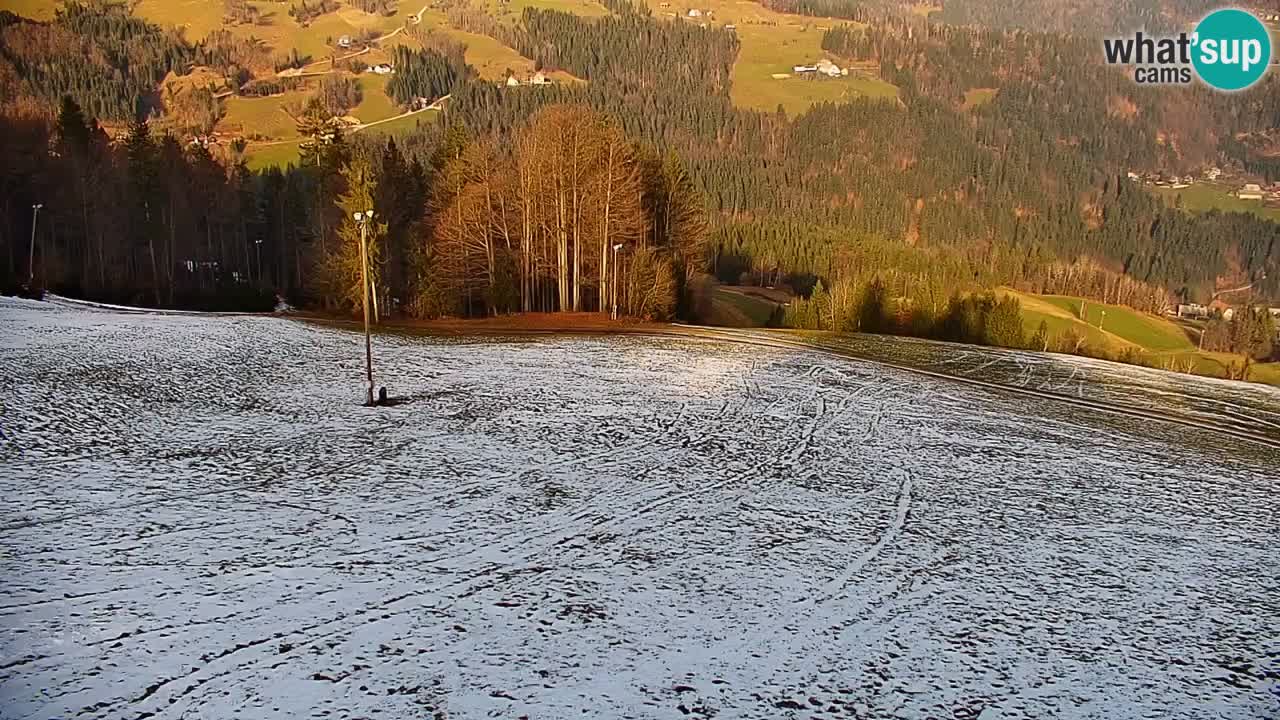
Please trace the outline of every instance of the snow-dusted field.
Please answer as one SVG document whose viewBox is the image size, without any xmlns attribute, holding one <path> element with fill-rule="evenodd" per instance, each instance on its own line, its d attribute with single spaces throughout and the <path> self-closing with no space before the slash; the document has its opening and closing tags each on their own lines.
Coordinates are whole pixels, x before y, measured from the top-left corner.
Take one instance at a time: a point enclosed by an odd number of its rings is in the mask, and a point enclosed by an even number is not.
<svg viewBox="0 0 1280 720">
<path fill-rule="evenodd" d="M 1280 450 L 1212 433 L 800 351 L 670 338 L 629 337 L 478 341 L 376 338 L 377 370 L 405 406 L 361 409 L 362 336 L 279 319 L 134 315 L 0 299 L 0 715 L 5 718 L 566 717 L 1280 718 Z M 1202 385 L 1195 392 L 1208 397 L 1240 395 L 1227 412 L 1267 423 L 1269 390 Z M 1080 397 L 1104 395 L 1105 372 L 1085 362 L 1072 378 Z M 1024 387 L 1074 361 L 1057 359 L 1027 371 Z M 1158 405 L 1204 408 L 1170 389 Z"/>
</svg>

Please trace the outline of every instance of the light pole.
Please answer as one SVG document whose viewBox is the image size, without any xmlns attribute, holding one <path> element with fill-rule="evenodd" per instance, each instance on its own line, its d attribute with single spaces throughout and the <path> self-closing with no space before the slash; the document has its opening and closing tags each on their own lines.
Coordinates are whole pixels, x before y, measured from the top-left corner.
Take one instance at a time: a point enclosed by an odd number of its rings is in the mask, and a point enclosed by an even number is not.
<svg viewBox="0 0 1280 720">
<path fill-rule="evenodd" d="M 1102 310 L 1100 315 L 1099 330 L 1103 330 L 1103 328 L 1105 321 L 1106 313 L 1106 309 Z"/>
<path fill-rule="evenodd" d="M 612 293 L 612 320 L 618 320 L 618 312 L 617 259 L 618 251 L 624 246 L 620 242 L 612 246 L 613 253 L 612 258 L 613 270 Z"/>
<path fill-rule="evenodd" d="M 37 203 L 32 206 L 33 212 L 32 229 L 31 233 L 29 257 L 29 287 L 34 288 L 34 255 L 38 218 L 38 213 L 43 207 L 43 203 Z"/>
<path fill-rule="evenodd" d="M 365 212 L 355 212 L 353 216 L 360 228 L 361 273 L 362 279 L 362 299 L 365 337 L 366 341 L 366 365 L 368 386 L 367 391 L 367 404 L 371 406 L 374 404 L 374 385 L 372 372 L 371 345 L 369 318 L 369 294 L 367 248 L 367 229 L 374 216 L 374 210 L 369 210 Z"/>
</svg>

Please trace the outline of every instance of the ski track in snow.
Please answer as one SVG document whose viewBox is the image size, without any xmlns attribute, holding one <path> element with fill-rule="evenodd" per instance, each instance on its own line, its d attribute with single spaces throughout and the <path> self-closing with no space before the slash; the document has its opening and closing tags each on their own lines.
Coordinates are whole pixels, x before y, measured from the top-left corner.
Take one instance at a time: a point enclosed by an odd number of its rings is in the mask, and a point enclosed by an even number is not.
<svg viewBox="0 0 1280 720">
<path fill-rule="evenodd" d="M 0 299 L 0 718 L 579 717 L 1280 718 L 1280 573 L 1274 559 L 1280 519 L 1276 450 L 1173 424 L 1126 417 L 802 351 L 662 337 L 451 339 L 377 337 L 375 371 L 407 405 L 361 409 L 362 337 L 270 317 L 154 315 Z M 1268 391 L 1018 354 L 861 338 L 834 342 L 924 350 L 939 368 L 1097 399 L 1144 398 L 1158 408 L 1274 428 L 1280 417 Z"/>
</svg>

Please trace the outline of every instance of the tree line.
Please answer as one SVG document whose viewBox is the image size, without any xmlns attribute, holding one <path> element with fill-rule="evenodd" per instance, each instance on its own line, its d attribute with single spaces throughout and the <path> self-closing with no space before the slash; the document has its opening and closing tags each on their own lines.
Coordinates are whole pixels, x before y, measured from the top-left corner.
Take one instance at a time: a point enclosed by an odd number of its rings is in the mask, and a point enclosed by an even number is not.
<svg viewBox="0 0 1280 720">
<path fill-rule="evenodd" d="M 468 140 L 453 132 L 437 152 L 437 179 L 428 206 L 428 240 L 417 265 L 416 315 L 487 314 L 515 311 L 609 311 L 616 302 L 626 314 L 659 319 L 672 318 L 685 286 L 705 265 L 705 221 L 701 201 L 676 157 L 663 157 L 629 140 L 614 122 L 578 106 L 558 105 L 542 109 L 515 133 Z"/>
<path fill-rule="evenodd" d="M 423 317 L 483 315 L 516 311 L 609 311 L 616 304 L 628 315 L 667 320 L 679 310 L 692 281 L 706 266 L 706 220 L 702 200 L 678 158 L 629 139 L 615 121 L 581 106 L 560 105 L 544 108 L 513 132 L 476 135 L 456 126 L 441 134 L 426 158 L 408 157 L 392 140 L 384 145 L 345 139 L 341 124 L 301 125 L 310 135 L 299 167 L 250 174 L 242 161 L 223 167 L 202 145 L 181 145 L 173 135 L 154 136 L 147 122 L 133 122 L 124 138 L 113 142 L 72 98 L 65 98 L 52 129 L 37 121 L 5 121 L 3 148 L 15 161 L 4 169 L 6 285 L 30 284 L 75 296 L 164 307 L 263 309 L 274 305 L 277 293 L 296 303 L 348 313 L 359 308 L 360 230 L 352 214 L 374 209 L 376 221 L 366 228 L 377 313 Z M 22 239 L 31 222 L 37 223 L 29 251 Z"/>
</svg>

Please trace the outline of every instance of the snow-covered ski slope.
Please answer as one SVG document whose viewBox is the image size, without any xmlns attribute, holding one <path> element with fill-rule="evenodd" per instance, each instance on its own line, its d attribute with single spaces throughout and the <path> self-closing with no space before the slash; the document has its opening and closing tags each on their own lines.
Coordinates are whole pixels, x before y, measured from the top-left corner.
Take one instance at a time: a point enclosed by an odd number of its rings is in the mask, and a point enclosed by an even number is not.
<svg viewBox="0 0 1280 720">
<path fill-rule="evenodd" d="M 1173 423 L 1137 418 L 795 349 L 656 337 L 459 339 L 376 338 L 377 373 L 407 405 L 360 409 L 363 337 L 277 318 L 144 315 L 0 299 L 0 718 L 565 718 L 569 717 L 1280 718 L 1280 458 L 1273 447 Z M 1117 369 L 1121 387 L 1168 386 L 1151 404 L 1212 413 L 1189 396 L 1232 398 L 1222 413 L 1266 423 L 1271 390 L 1210 385 Z M 1069 382 L 1078 397 L 1106 397 L 1107 368 L 1084 362 Z M 1028 387 L 1075 361 L 1022 355 Z"/>
</svg>

